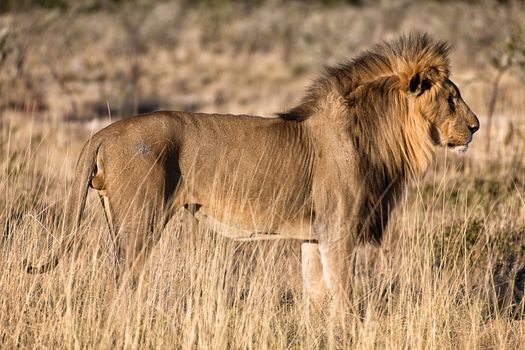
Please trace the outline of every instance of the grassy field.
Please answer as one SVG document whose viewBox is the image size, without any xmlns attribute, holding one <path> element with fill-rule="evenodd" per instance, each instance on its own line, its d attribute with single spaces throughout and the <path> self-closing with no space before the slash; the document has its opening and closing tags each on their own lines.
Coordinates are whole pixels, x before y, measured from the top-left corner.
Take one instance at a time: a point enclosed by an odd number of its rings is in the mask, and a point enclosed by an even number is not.
<svg viewBox="0 0 525 350">
<path fill-rule="evenodd" d="M 144 269 L 144 276 L 136 290 L 122 289 L 114 296 L 110 238 L 98 199 L 91 193 L 81 231 L 83 247 L 66 258 L 54 271 L 43 275 L 27 275 L 21 266 L 24 259 L 38 260 L 63 233 L 64 201 L 82 142 L 111 120 L 139 111 L 161 108 L 270 115 L 296 104 L 308 82 L 325 63 L 335 63 L 378 41 L 412 29 L 424 29 L 454 44 L 453 75 L 466 101 L 480 117 L 481 128 L 467 154 L 461 157 L 439 148 L 430 172 L 409 187 L 394 214 L 382 247 L 361 246 L 355 255 L 351 298 L 354 315 L 335 342 L 345 349 L 519 349 L 525 342 L 525 93 L 523 70 L 517 66 L 504 73 L 496 100 L 490 150 L 486 151 L 488 105 L 498 67 L 491 65 L 490 56 L 505 39 L 509 8 L 487 1 L 480 4 L 459 2 L 443 6 L 436 2 L 410 4 L 394 1 L 353 6 L 335 1 L 329 5 L 269 2 L 251 6 L 217 2 L 212 6 L 146 2 L 115 7 L 51 9 L 6 12 L 0 16 L 0 48 L 6 52 L 0 67 L 0 221 L 3 229 L 0 244 L 0 348 L 325 349 L 330 342 L 328 308 L 307 319 L 303 308 L 299 242 L 290 241 L 238 243 L 209 232 L 183 213 L 172 220 Z M 419 13 L 432 13 L 429 21 L 421 21 Z M 466 23 L 454 27 L 451 16 L 457 21 Z M 481 24 L 466 18 L 481 18 Z"/>
</svg>

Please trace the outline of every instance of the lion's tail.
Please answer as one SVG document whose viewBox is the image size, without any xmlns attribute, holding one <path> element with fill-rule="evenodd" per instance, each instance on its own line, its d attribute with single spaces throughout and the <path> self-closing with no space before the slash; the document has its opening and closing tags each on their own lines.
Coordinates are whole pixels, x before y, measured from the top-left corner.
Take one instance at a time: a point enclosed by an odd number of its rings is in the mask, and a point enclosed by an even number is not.
<svg viewBox="0 0 525 350">
<path fill-rule="evenodd" d="M 72 187 L 70 191 L 66 205 L 66 212 L 64 226 L 65 235 L 60 243 L 59 247 L 55 251 L 50 253 L 45 263 L 39 266 L 35 266 L 25 260 L 23 265 L 27 272 L 33 274 L 46 272 L 55 268 L 58 264 L 60 259 L 63 255 L 71 250 L 75 242 L 77 232 L 79 228 L 83 211 L 85 207 L 86 199 L 90 181 L 93 173 L 96 169 L 96 159 L 101 142 L 95 135 L 85 144 L 81 152 L 77 163 Z"/>
</svg>

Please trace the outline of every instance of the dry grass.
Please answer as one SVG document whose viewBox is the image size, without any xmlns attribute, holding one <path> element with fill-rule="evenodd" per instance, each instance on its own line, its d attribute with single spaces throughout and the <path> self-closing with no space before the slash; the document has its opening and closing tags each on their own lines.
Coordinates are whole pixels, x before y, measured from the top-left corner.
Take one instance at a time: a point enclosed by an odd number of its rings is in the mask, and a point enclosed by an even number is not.
<svg viewBox="0 0 525 350">
<path fill-rule="evenodd" d="M 22 259 L 40 257 L 62 232 L 65 195 L 80 147 L 92 131 L 108 121 L 107 112 L 99 124 L 69 123 L 73 99 L 82 121 L 93 117 L 90 100 L 102 105 L 117 98 L 119 70 L 125 75 L 132 63 L 107 61 L 109 55 L 123 57 L 117 38 L 109 44 L 114 50 L 95 55 L 117 32 L 101 38 L 85 27 L 94 20 L 89 13 L 76 22 L 77 33 L 91 33 L 92 44 L 82 47 L 83 39 L 55 61 L 63 86 L 50 78 L 40 55 L 31 53 L 26 74 L 34 78 L 32 90 L 10 81 L 8 87 L 19 89 L 17 104 L 7 92 L 0 100 L 3 107 L 0 122 L 0 223 L 3 227 L 0 245 L 0 348 L 118 348 L 243 349 L 326 348 L 333 340 L 343 348 L 436 349 L 518 349 L 525 343 L 524 303 L 525 281 L 525 140 L 523 86 L 510 79 L 501 91 L 492 152 L 484 153 L 483 127 L 466 156 L 459 158 L 441 149 L 430 173 L 409 188 L 397 210 L 382 248 L 363 247 L 356 253 L 351 296 L 353 316 L 337 339 L 329 339 L 327 309 L 307 320 L 303 309 L 299 243 L 293 241 L 238 243 L 206 231 L 183 214 L 173 219 L 144 269 L 143 279 L 135 291 L 124 289 L 114 296 L 111 285 L 113 276 L 109 236 L 97 198 L 91 194 L 81 232 L 84 245 L 47 275 L 27 275 L 22 269 Z M 220 30 L 209 29 L 196 45 L 190 39 L 202 30 L 194 13 L 182 24 L 176 37 L 157 35 L 158 40 L 178 41 L 176 50 L 158 43 L 140 55 L 142 80 L 137 83 L 142 98 L 159 86 L 162 94 L 188 97 L 164 103 L 190 109 L 264 113 L 283 109 L 296 100 L 304 84 L 322 59 L 339 57 L 344 53 L 327 49 L 322 42 L 342 26 L 358 23 L 364 33 L 377 16 L 372 9 L 365 9 L 363 23 L 354 8 L 329 8 L 285 22 L 288 14 L 303 8 L 296 3 L 278 13 L 273 23 L 261 22 L 273 9 L 267 6 L 232 24 L 232 28 L 257 28 L 244 37 L 223 23 L 232 19 L 228 9 L 218 13 Z M 473 83 L 461 91 L 483 112 L 483 87 Z M 347 38 L 346 47 L 359 47 L 367 40 L 363 33 Z M 43 40 L 39 50 L 57 34 L 35 34 L 27 40 Z M 303 39 L 288 53 L 282 48 L 296 35 Z M 281 33 L 277 44 L 268 45 L 265 40 L 274 31 Z M 47 105 L 46 110 L 34 109 L 38 95 Z M 373 34 L 382 38 L 395 31 L 385 24 L 384 32 Z M 109 14 L 99 18 L 101 27 L 109 26 Z M 241 44 L 239 56 L 227 51 Z M 162 31 L 151 22 L 150 35 Z M 306 35 L 312 26 L 324 33 Z M 326 25 L 332 18 L 341 18 L 337 25 Z M 160 23 L 166 11 L 156 9 Z M 464 68 L 457 76 L 467 76 L 472 72 Z M 82 96 L 85 91 L 97 91 L 87 99 Z M 0 73 L 4 87 L 9 73 Z M 85 69 L 73 70 L 75 60 Z M 313 52 L 309 57 L 296 53 Z M 256 46 L 244 49 L 246 42 Z M 41 88 L 47 80 L 50 89 Z M 143 63 L 153 57 L 154 64 Z M 248 72 L 237 80 L 240 71 Z"/>
<path fill-rule="evenodd" d="M 92 196 L 81 232 L 85 243 L 78 255 L 67 258 L 53 272 L 43 275 L 27 275 L 21 268 L 22 259 L 39 257 L 60 232 L 65 190 L 81 142 L 60 146 L 62 140 L 81 140 L 82 128 L 59 124 L 55 126 L 36 121 L 22 123 L 15 119 L 5 121 L 2 136 L 2 162 L 0 222 L 4 224 L 0 264 L 0 341 L 3 348 L 84 348 L 253 348 L 325 348 L 328 341 L 326 309 L 315 319 L 306 320 L 302 306 L 299 245 L 295 242 L 238 243 L 207 232 L 183 215 L 175 218 L 152 254 L 142 282 L 135 292 L 123 289 L 116 298 L 111 291 L 112 275 L 111 250 L 101 208 Z M 385 242 L 379 252 L 366 246 L 356 256 L 352 297 L 353 317 L 338 341 L 354 348 L 517 348 L 524 342 L 523 306 L 525 255 L 525 163 L 510 151 L 525 147 L 522 139 L 508 149 L 506 158 L 474 162 L 469 157 L 448 159 L 451 155 L 441 150 L 441 157 L 426 177 L 409 189 L 396 213 Z M 475 156 L 482 146 L 470 149 Z"/>
</svg>

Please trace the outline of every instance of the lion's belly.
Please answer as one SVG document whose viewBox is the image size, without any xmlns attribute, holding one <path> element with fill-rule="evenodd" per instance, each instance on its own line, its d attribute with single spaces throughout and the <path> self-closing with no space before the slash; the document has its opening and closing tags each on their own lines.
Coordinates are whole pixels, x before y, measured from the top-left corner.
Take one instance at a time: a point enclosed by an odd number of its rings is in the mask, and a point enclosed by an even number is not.
<svg viewBox="0 0 525 350">
<path fill-rule="evenodd" d="M 209 229 L 229 238 L 246 241 L 259 240 L 284 239 L 315 239 L 313 232 L 310 218 L 306 215 L 297 216 L 293 218 L 276 218 L 267 213 L 260 213 L 256 216 L 232 211 L 228 212 L 218 212 L 206 207 L 202 207 L 194 214 L 197 220 Z M 267 214 L 265 219 L 263 214 Z"/>
</svg>

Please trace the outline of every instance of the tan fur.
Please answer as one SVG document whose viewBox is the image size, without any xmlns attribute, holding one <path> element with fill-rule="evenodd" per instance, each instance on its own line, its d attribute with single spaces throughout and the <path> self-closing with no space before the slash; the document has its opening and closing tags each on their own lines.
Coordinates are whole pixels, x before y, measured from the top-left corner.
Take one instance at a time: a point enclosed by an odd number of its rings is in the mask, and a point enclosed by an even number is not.
<svg viewBox="0 0 525 350">
<path fill-rule="evenodd" d="M 425 171 L 431 161 L 435 145 L 458 147 L 468 144 L 479 125 L 476 117 L 462 100 L 456 87 L 448 78 L 448 46 L 423 34 L 411 34 L 391 43 L 383 43 L 342 65 L 330 68 L 312 84 L 303 102 L 293 109 L 274 118 L 227 115 L 212 115 L 178 112 L 158 112 L 118 121 L 97 133 L 86 143 L 77 166 L 70 224 L 72 232 L 78 224 L 89 184 L 102 196 L 113 237 L 118 265 L 139 268 L 151 247 L 159 238 L 163 227 L 178 208 L 185 207 L 201 222 L 230 237 L 240 239 L 292 238 L 304 240 L 305 286 L 316 290 L 325 284 L 341 308 L 347 288 L 348 257 L 355 244 L 361 241 L 380 242 L 388 217 L 408 179 Z M 59 256 L 70 249 L 75 238 L 72 234 L 47 263 L 39 268 L 29 267 L 29 271 L 44 271 L 56 265 Z"/>
</svg>

